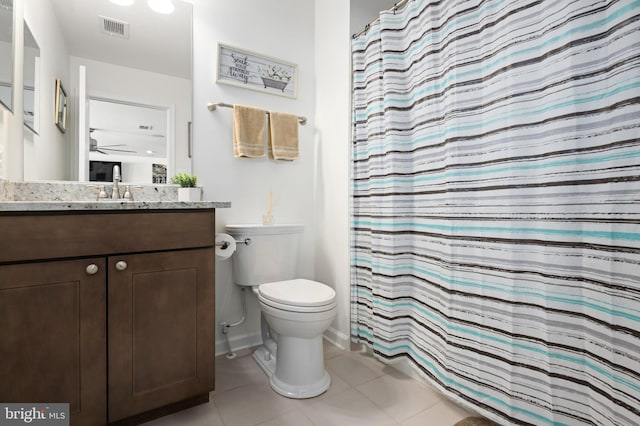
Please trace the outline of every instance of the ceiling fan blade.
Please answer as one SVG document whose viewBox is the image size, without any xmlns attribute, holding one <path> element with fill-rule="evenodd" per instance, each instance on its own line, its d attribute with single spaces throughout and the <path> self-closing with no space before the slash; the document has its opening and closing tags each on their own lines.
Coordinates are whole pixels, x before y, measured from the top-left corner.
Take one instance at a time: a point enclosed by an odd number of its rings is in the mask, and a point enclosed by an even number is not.
<svg viewBox="0 0 640 426">
<path fill-rule="evenodd" d="M 94 151 L 105 155 L 109 155 L 108 153 L 103 151 L 99 149 L 97 149 Z"/>
<path fill-rule="evenodd" d="M 109 145 L 99 145 L 100 148 L 114 147 L 121 146 L 126 146 L 126 144 L 111 144 Z"/>
<path fill-rule="evenodd" d="M 162 138 L 166 137 L 166 135 L 158 133 L 149 133 L 148 134 L 149 130 L 139 129 L 120 129 L 94 128 L 90 128 L 90 132 L 94 132 L 115 133 L 126 134 L 130 135 L 151 137 Z"/>
<path fill-rule="evenodd" d="M 106 150 L 111 151 L 124 152 L 135 153 L 136 153 L 136 151 L 130 150 L 126 150 L 118 149 L 106 148 L 102 147 L 100 148 Z"/>
</svg>

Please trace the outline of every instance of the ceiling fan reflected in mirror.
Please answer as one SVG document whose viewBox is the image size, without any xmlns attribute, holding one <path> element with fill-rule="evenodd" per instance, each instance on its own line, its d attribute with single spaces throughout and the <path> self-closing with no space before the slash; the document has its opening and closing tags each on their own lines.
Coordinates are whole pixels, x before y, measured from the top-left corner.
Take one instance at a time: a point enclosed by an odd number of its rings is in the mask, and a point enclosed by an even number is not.
<svg viewBox="0 0 640 426">
<path fill-rule="evenodd" d="M 93 132 L 101 129 L 90 128 L 90 139 L 89 152 L 97 152 L 105 155 L 109 155 L 108 151 L 119 152 L 134 153 L 137 151 L 133 150 L 128 150 L 112 148 L 115 147 L 122 146 L 126 146 L 126 144 L 99 145 L 97 139 L 93 136 Z"/>
<path fill-rule="evenodd" d="M 102 132 L 110 134 L 121 134 L 130 135 L 134 137 L 164 138 L 167 136 L 162 133 L 153 133 L 154 127 L 150 125 L 137 125 L 136 129 L 122 129 L 100 128 L 94 127 L 90 128 L 90 132 L 96 131 L 97 132 Z"/>
</svg>

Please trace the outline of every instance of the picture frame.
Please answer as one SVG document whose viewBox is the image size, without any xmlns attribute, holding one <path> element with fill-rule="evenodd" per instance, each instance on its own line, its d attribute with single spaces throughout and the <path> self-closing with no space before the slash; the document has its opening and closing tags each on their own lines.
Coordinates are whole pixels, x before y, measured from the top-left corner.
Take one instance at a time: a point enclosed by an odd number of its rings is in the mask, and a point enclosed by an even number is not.
<svg viewBox="0 0 640 426">
<path fill-rule="evenodd" d="M 167 164 L 160 164 L 152 163 L 152 184 L 167 184 Z"/>
<path fill-rule="evenodd" d="M 64 133 L 66 132 L 67 111 L 67 105 L 68 101 L 67 94 L 62 84 L 60 79 L 56 79 L 55 90 L 55 113 L 54 122 L 61 132 Z"/>
<path fill-rule="evenodd" d="M 234 86 L 291 98 L 297 98 L 298 82 L 298 66 L 293 63 L 247 50 L 237 48 L 218 42 L 218 51 L 217 82 Z"/>
</svg>

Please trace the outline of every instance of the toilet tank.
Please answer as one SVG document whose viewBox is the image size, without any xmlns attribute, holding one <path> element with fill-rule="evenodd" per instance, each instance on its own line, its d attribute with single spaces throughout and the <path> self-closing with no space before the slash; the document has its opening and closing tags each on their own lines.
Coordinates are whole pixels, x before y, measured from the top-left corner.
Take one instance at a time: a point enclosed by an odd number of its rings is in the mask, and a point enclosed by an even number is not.
<svg viewBox="0 0 640 426">
<path fill-rule="evenodd" d="M 249 244 L 237 243 L 236 251 L 232 256 L 234 281 L 237 285 L 248 286 L 253 286 L 265 283 L 296 278 L 298 273 L 300 241 L 304 225 L 295 224 L 271 225 L 249 224 L 225 226 L 225 232 L 234 237 L 236 241 L 244 241 L 250 239 Z"/>
</svg>

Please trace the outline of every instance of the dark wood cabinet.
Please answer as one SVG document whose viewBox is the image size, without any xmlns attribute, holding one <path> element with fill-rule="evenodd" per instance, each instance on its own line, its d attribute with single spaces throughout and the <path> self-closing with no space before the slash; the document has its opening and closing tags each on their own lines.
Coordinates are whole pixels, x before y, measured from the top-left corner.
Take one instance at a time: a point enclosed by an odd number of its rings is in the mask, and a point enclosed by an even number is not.
<svg viewBox="0 0 640 426">
<path fill-rule="evenodd" d="M 106 411 L 106 259 L 100 258 L 10 265 L 0 265 L 0 401 L 23 403 L 69 403 L 72 425 L 98 425 L 104 423 Z M 96 273 L 87 273 L 87 268 L 92 265 L 90 272 Z"/>
<path fill-rule="evenodd" d="M 0 214 L 0 402 L 61 402 L 70 404 L 71 425 L 132 424 L 208 400 L 208 393 L 214 388 L 214 302 L 215 294 L 214 209 L 204 210 L 97 213 L 93 212 L 38 214 Z"/>
<path fill-rule="evenodd" d="M 211 281 L 214 273 L 210 259 L 215 255 L 212 249 L 181 251 L 109 257 L 108 315 L 109 415 L 110 421 L 118 420 L 175 402 L 193 397 L 213 389 L 214 342 L 212 338 L 214 325 L 213 306 L 214 295 Z"/>
</svg>

